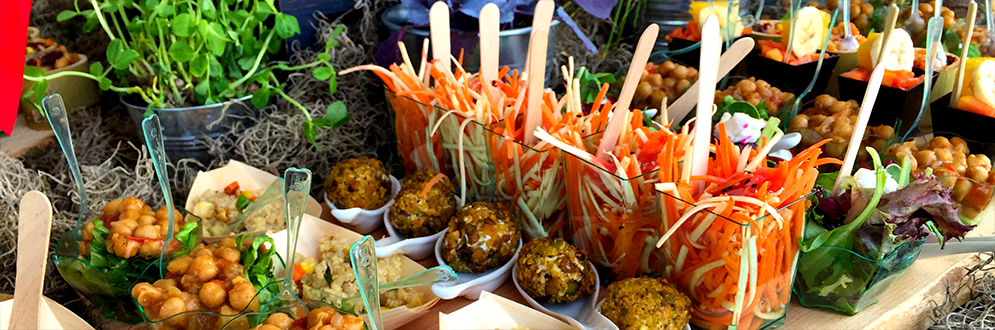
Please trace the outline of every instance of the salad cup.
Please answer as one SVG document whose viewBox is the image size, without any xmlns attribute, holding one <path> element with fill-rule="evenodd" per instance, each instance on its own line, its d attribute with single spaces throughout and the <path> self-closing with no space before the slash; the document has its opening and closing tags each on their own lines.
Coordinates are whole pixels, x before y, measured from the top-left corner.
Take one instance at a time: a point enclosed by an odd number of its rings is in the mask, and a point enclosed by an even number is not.
<svg viewBox="0 0 995 330">
<path fill-rule="evenodd" d="M 161 254 L 158 250 L 126 259 L 122 259 L 112 254 L 95 260 L 91 256 L 82 256 L 77 238 L 82 236 L 83 231 L 79 226 L 66 231 L 60 237 L 55 253 L 52 257 L 54 263 L 61 276 L 75 289 L 88 300 L 106 317 L 133 324 L 142 322 L 142 317 L 129 300 L 132 286 L 140 282 L 152 282 L 159 279 L 165 263 L 190 251 L 201 241 L 203 235 L 202 231 L 201 220 L 184 209 L 177 207 L 187 220 L 188 225 L 179 232 L 179 237 L 173 236 L 170 245 L 177 246 L 177 250 Z M 113 264 L 118 259 L 121 263 Z"/>
<path fill-rule="evenodd" d="M 757 217 L 742 213 L 725 203 L 710 203 L 696 206 L 669 191 L 659 190 L 663 229 L 669 231 L 672 226 L 679 225 L 670 238 L 662 243 L 661 248 L 668 262 L 663 275 L 692 300 L 691 323 L 702 329 L 723 329 L 735 327 L 742 329 L 769 329 L 783 325 L 789 301 L 795 265 L 800 247 L 799 242 L 805 215 L 805 197 L 786 203 L 778 210 L 771 204 L 761 205 L 767 214 Z M 681 218 L 688 221 L 680 225 Z"/>
<path fill-rule="evenodd" d="M 646 274 L 660 274 L 664 262 L 662 254 L 653 245 L 660 237 L 660 210 L 653 185 L 660 181 L 657 169 L 632 177 L 622 177 L 569 153 L 560 151 L 560 157 L 563 161 L 568 203 L 569 223 L 573 244 L 586 252 L 590 260 L 596 264 L 602 277 L 614 280 Z M 603 133 L 598 133 L 584 138 L 585 145 L 595 145 Z"/>
<path fill-rule="evenodd" d="M 819 72 L 815 72 L 819 61 L 812 61 L 798 65 L 793 65 L 770 59 L 761 55 L 759 48 L 750 53 L 745 59 L 748 75 L 766 81 L 772 86 L 777 87 L 784 91 L 788 91 L 798 95 L 816 78 L 812 91 L 824 91 L 841 56 L 836 54 L 827 53 L 827 57 L 823 61 L 823 65 Z M 814 99 L 819 93 L 809 93 L 803 101 Z"/>
<path fill-rule="evenodd" d="M 867 258 L 871 252 L 864 248 L 857 247 L 846 249 L 834 246 L 822 246 L 808 253 L 820 253 L 833 256 L 830 263 L 833 267 L 826 268 L 824 264 L 809 264 L 809 258 L 800 258 L 793 291 L 802 306 L 809 308 L 821 308 L 830 309 L 848 315 L 854 315 L 866 307 L 877 303 L 882 293 L 916 260 L 924 245 L 924 240 L 903 243 L 881 259 Z M 845 295 L 832 290 L 845 287 Z"/>
<path fill-rule="evenodd" d="M 438 127 L 434 135 L 440 135 L 445 157 L 457 176 L 450 176 L 456 182 L 462 198 L 468 202 L 483 201 L 494 201 L 496 187 L 494 162 L 491 158 L 487 137 L 487 127 L 481 124 L 478 118 L 469 118 L 454 112 L 446 111 L 434 126 Z"/>
<path fill-rule="evenodd" d="M 395 203 L 394 198 L 401 189 L 401 183 L 392 175 L 390 176 L 391 186 L 391 198 L 386 204 L 379 208 L 374 210 L 367 210 L 360 208 L 341 209 L 336 207 L 333 202 L 328 199 L 327 192 L 324 197 L 325 203 L 331 208 L 331 214 L 345 226 L 361 234 L 367 234 L 379 228 L 381 223 L 381 219 L 387 217 L 389 208 Z"/>
<path fill-rule="evenodd" d="M 995 145 L 995 132 L 992 131 L 992 127 L 995 127 L 995 117 L 991 117 L 949 106 L 952 94 L 948 94 L 931 103 L 930 108 L 930 113 L 934 130 L 940 132 L 956 132 L 967 140 L 977 142 L 972 146 L 969 141 L 969 149 L 974 150 L 982 147 Z M 987 150 L 983 152 L 990 155 L 995 155 L 995 150 Z"/>
<path fill-rule="evenodd" d="M 552 146 L 541 140 L 534 146 L 530 146 L 500 132 L 504 132 L 503 121 L 491 125 L 484 131 L 487 138 L 487 144 L 491 155 L 495 185 L 494 193 L 497 201 L 507 202 L 520 224 L 524 233 L 533 238 L 552 236 L 557 237 L 566 237 L 567 223 L 566 183 L 564 177 L 562 157 Z"/>
<path fill-rule="evenodd" d="M 270 289 L 275 292 L 279 292 L 279 282 L 273 282 L 260 289 L 253 297 L 253 301 L 258 303 L 246 307 L 242 310 L 228 313 L 213 312 L 206 310 L 198 310 L 181 312 L 161 319 L 149 317 L 150 313 L 138 303 L 136 298 L 131 298 L 146 325 L 152 330 L 169 329 L 199 329 L 203 330 L 220 329 L 241 329 L 248 330 L 265 321 L 267 317 L 283 308 L 270 308 L 268 313 L 264 313 L 259 310 L 266 302 L 261 300 L 267 298 L 262 294 Z"/>
<path fill-rule="evenodd" d="M 910 130 L 912 124 L 916 122 L 924 96 L 925 80 L 914 87 L 908 90 L 882 85 L 880 89 L 869 120 L 867 125 L 891 124 L 898 117 L 902 123 L 902 127 L 895 127 L 896 132 L 905 132 Z M 841 99 L 862 99 L 868 86 L 868 82 L 855 79 L 844 76 L 839 76 L 839 91 Z M 935 88 L 939 72 L 934 72 L 931 82 Z M 919 76 L 924 75 L 920 71 Z"/>
<path fill-rule="evenodd" d="M 454 174 L 453 168 L 449 167 L 449 162 L 444 159 L 445 155 L 442 147 L 441 136 L 431 134 L 432 127 L 445 111 L 407 96 L 397 94 L 385 87 L 386 97 L 394 113 L 395 129 L 398 141 L 398 151 L 403 160 L 406 174 L 412 174 L 422 169 L 431 168 L 450 177 Z"/>
</svg>

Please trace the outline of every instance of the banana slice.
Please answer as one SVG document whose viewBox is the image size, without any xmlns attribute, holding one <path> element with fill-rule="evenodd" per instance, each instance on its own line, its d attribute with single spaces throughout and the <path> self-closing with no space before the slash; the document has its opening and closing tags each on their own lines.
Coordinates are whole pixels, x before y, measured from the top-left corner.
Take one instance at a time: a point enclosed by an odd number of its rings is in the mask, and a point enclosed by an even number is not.
<svg viewBox="0 0 995 330">
<path fill-rule="evenodd" d="M 698 15 L 697 20 L 699 28 L 699 33 L 703 29 L 705 20 L 711 15 L 716 15 L 718 19 L 720 31 L 720 36 L 725 40 L 727 36 L 727 28 L 729 8 L 727 6 L 719 4 L 713 4 L 713 5 L 702 8 Z M 731 18 L 732 22 L 732 29 L 731 34 L 734 38 L 742 35 L 743 27 L 741 20 L 738 16 L 738 4 L 732 7 L 732 13 L 737 16 Z"/>
<path fill-rule="evenodd" d="M 820 49 L 824 35 L 824 29 L 822 16 L 817 8 L 811 7 L 803 7 L 797 13 L 797 17 L 795 23 L 797 26 L 794 30 L 794 36 L 791 47 L 792 52 L 796 57 L 800 57 L 815 53 Z M 790 34 L 792 32 L 784 31 Z"/>
<path fill-rule="evenodd" d="M 973 69 L 971 87 L 974 96 L 991 107 L 995 107 L 995 61 L 984 61 Z"/>
<path fill-rule="evenodd" d="M 912 71 L 913 66 L 915 59 L 915 51 L 911 37 L 908 32 L 902 29 L 894 29 L 891 34 L 887 49 L 885 50 L 883 59 L 879 57 L 883 37 L 876 38 L 873 43 L 870 50 L 871 62 L 875 65 L 885 65 L 885 69 L 895 71 L 899 70 Z"/>
</svg>

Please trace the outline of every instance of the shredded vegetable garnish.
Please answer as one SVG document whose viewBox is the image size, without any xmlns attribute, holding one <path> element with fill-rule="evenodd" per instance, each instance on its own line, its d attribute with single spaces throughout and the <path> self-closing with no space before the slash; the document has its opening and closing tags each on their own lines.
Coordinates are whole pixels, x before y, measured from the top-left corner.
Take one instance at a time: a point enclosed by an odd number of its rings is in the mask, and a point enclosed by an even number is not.
<svg viewBox="0 0 995 330">
<path fill-rule="evenodd" d="M 665 161 L 689 153 L 691 146 L 685 131 L 665 146 L 660 156 L 660 164 L 666 164 L 659 173 L 662 210 L 662 229 L 667 231 L 657 243 L 670 263 L 663 274 L 696 302 L 692 310 L 692 323 L 705 329 L 757 329 L 783 316 L 789 298 L 807 202 L 803 201 L 813 189 L 818 172 L 816 166 L 839 161 L 818 158 L 823 141 L 801 152 L 792 159 L 770 166 L 765 155 L 781 136 L 759 142 L 758 151 L 748 146 L 742 150 L 725 135 L 725 124 L 720 122 L 717 126 L 719 139 L 710 146 L 715 151 L 709 155 L 707 174 L 700 176 L 689 176 L 682 163 Z M 692 186 L 700 182 L 706 187 L 701 193 L 693 193 Z"/>
</svg>

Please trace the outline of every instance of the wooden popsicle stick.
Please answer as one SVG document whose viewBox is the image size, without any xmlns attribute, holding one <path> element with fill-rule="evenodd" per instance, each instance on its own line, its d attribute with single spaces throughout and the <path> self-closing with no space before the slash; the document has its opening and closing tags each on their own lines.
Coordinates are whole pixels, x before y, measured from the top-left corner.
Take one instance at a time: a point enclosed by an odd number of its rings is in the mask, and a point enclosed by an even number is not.
<svg viewBox="0 0 995 330">
<path fill-rule="evenodd" d="M 48 253 L 52 219 L 52 207 L 50 201 L 42 192 L 32 191 L 25 194 L 21 199 L 19 207 L 17 254 L 17 271 L 15 281 L 13 308 L 10 316 L 9 329 L 39 329 L 41 325 L 40 310 L 43 300 L 42 296 Z"/>
<path fill-rule="evenodd" d="M 717 79 L 727 74 L 751 52 L 756 44 L 755 40 L 749 37 L 745 37 L 735 41 L 721 56 L 719 60 Z M 697 99 L 699 82 L 695 81 L 689 88 L 668 107 L 668 117 L 682 120 L 693 107 Z M 659 120 L 664 116 L 658 116 L 658 122 L 662 125 L 667 123 Z"/>
<path fill-rule="evenodd" d="M 548 26 L 535 30 L 531 38 L 529 54 L 530 60 L 530 66 L 528 69 L 528 74 L 527 107 L 525 119 L 525 143 L 528 145 L 534 145 L 537 141 L 534 133 L 536 128 L 542 121 L 542 112 L 541 108 L 542 94 L 545 89 L 544 83 L 545 77 L 546 58 L 549 30 Z"/>
<path fill-rule="evenodd" d="M 845 157 L 833 189 L 833 195 L 838 194 L 841 185 L 845 178 L 850 177 L 861 142 L 863 136 L 866 129 L 869 118 L 880 89 L 885 69 L 885 66 L 877 66 L 870 75 L 867 89 L 860 107 L 857 121 L 854 126 L 852 135 L 850 139 Z"/>
<path fill-rule="evenodd" d="M 950 108 L 955 108 L 963 87 L 963 81 L 965 74 L 967 56 L 969 47 L 962 47 L 962 49 L 959 60 L 957 74 L 951 94 L 949 105 Z M 968 10 L 966 18 L 966 27 L 974 27 L 977 10 L 977 4 L 975 1 L 971 1 L 968 5 Z M 964 40 L 972 40 L 973 28 L 971 29 L 967 29 Z"/>
<path fill-rule="evenodd" d="M 443 1 L 437 1 L 432 6 L 430 10 L 430 33 L 433 55 L 433 59 L 441 62 L 443 68 L 450 72 L 452 71 L 450 56 L 451 58 L 451 44 L 449 6 Z"/>
<path fill-rule="evenodd" d="M 555 9 L 555 0 L 540 0 L 535 7 L 532 24 L 532 32 L 533 34 L 541 28 L 550 28 L 553 14 Z M 531 66 L 531 55 L 526 60 L 524 70 L 528 70 Z"/>
<path fill-rule="evenodd" d="M 718 16 L 708 16 L 703 26 L 698 85 L 698 100 L 692 145 L 694 151 L 690 163 L 692 176 L 707 175 L 707 166 L 711 136 L 712 123 L 711 121 L 718 70 L 718 59 L 721 52 L 721 44 L 722 40 L 719 31 Z M 697 193 L 704 188 L 704 182 L 699 182 L 694 188 Z"/>
<path fill-rule="evenodd" d="M 654 23 L 648 26 L 642 34 L 638 42 L 617 102 L 615 105 L 615 110 L 606 127 L 601 143 L 598 148 L 597 153 L 597 158 L 607 161 L 609 158 L 609 153 L 614 147 L 625 124 L 625 120 L 630 110 L 629 108 L 639 82 L 639 78 L 644 70 L 649 57 L 658 35 L 659 31 L 659 26 Z M 601 111 L 611 111 L 609 109 Z"/>
<path fill-rule="evenodd" d="M 878 54 L 877 59 L 873 64 L 875 66 L 882 60 L 885 55 L 885 51 L 890 41 L 891 34 L 895 27 L 899 11 L 899 10 L 896 4 L 892 3 L 888 8 L 888 14 L 886 20 L 884 29 L 880 37 L 884 39 L 881 40 L 881 47 Z"/>
<path fill-rule="evenodd" d="M 479 17 L 480 51 L 480 69 L 479 73 L 481 81 L 487 86 L 492 95 L 496 97 L 496 89 L 493 84 L 493 81 L 499 79 L 498 75 L 499 59 L 499 46 L 500 14 L 498 6 L 493 3 L 488 3 L 481 9 Z"/>
</svg>

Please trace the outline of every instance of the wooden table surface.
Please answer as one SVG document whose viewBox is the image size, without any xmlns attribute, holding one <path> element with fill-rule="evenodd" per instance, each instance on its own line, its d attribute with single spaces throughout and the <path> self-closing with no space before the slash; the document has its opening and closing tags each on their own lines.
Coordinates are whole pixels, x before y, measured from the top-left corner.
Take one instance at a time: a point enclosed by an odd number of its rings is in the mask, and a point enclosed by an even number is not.
<svg viewBox="0 0 995 330">
<path fill-rule="evenodd" d="M 10 136 L 4 136 L 0 132 L 0 153 L 3 153 L 13 158 L 21 157 L 31 149 L 44 146 L 53 141 L 55 136 L 52 130 L 35 130 L 28 127 L 25 120 L 22 115 L 18 114 L 16 120 L 15 125 Z"/>
</svg>

